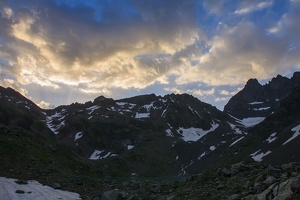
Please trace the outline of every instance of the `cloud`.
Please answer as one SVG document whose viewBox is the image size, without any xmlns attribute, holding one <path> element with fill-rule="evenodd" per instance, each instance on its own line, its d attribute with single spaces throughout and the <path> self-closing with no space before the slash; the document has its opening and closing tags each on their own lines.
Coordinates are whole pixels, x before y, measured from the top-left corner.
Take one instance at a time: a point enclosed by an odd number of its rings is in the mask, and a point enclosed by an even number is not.
<svg viewBox="0 0 300 200">
<path fill-rule="evenodd" d="M 213 88 L 206 90 L 208 89 L 187 89 L 185 90 L 174 87 L 170 88 L 164 88 L 165 91 L 171 92 L 176 94 L 180 94 L 187 93 L 191 94 L 197 97 L 204 97 L 212 95 L 215 93 L 215 89 Z"/>
<path fill-rule="evenodd" d="M 242 15 L 250 13 L 256 11 L 264 9 L 269 7 L 274 3 L 271 1 L 265 1 L 261 2 L 251 1 L 251 3 L 249 6 L 249 0 L 246 4 L 246 2 L 243 2 L 241 5 L 244 7 L 237 9 L 239 10 L 234 11 L 235 14 Z"/>
<path fill-rule="evenodd" d="M 218 97 L 214 100 L 217 102 L 226 102 L 231 98 L 229 97 Z"/>
<path fill-rule="evenodd" d="M 229 94 L 230 96 L 230 92 L 226 90 L 221 90 L 220 94 L 228 96 Z"/>
<path fill-rule="evenodd" d="M 47 109 L 51 108 L 50 103 L 43 101 L 39 102 L 37 104 L 40 108 Z"/>
<path fill-rule="evenodd" d="M 215 89 L 213 88 L 209 90 L 189 90 L 189 93 L 190 91 L 193 95 L 201 97 L 204 96 L 213 95 L 215 93 Z"/>
<path fill-rule="evenodd" d="M 300 69 L 299 53 L 299 40 L 300 30 L 298 21 L 299 17 L 299 1 L 293 0 L 281 2 L 256 0 L 252 1 L 242 0 L 238 1 L 208 0 L 203 1 L 191 0 L 150 0 L 145 2 L 140 0 L 90 1 L 80 0 L 76 1 L 48 0 L 41 1 L 31 0 L 9 0 L 4 2 L 0 8 L 0 85 L 12 85 L 16 88 L 26 88 L 30 95 L 39 98 L 38 102 L 44 100 L 29 90 L 39 87 L 63 96 L 65 90 L 71 100 L 75 95 L 90 97 L 100 93 L 109 96 L 116 96 L 120 93 L 124 94 L 128 91 L 136 93 L 152 88 L 165 92 L 190 93 L 200 97 L 228 96 L 233 94 L 225 89 L 220 94 L 216 86 L 223 86 L 227 85 L 236 86 L 244 83 L 250 78 L 265 79 L 277 74 L 284 74 L 291 66 L 295 69 Z M 286 9 L 274 10 L 278 5 Z M 261 15 L 263 19 L 261 23 L 258 19 Z M 208 87 L 198 87 L 201 83 Z M 260 13 L 259 17 L 253 16 Z"/>
<path fill-rule="evenodd" d="M 193 1 L 186 2 L 180 1 L 166 1 L 162 2 L 155 1 L 150 5 L 134 1 L 133 7 L 137 10 L 129 14 L 121 1 L 117 1 L 113 4 L 108 2 L 101 4 L 102 8 L 99 14 L 95 7 L 84 6 L 78 7 L 70 7 L 65 4 L 56 4 L 52 1 L 38 2 L 34 7 L 19 4 L 19 8 L 5 7 L 2 11 L 3 15 L 1 23 L 7 24 L 6 29 L 7 37 L 5 46 L 7 50 L 2 58 L 4 60 L 15 60 L 14 64 L 9 66 L 8 72 L 14 75 L 16 80 L 24 85 L 32 83 L 55 88 L 65 85 L 79 86 L 84 92 L 99 91 L 110 87 L 133 88 L 143 88 L 155 83 L 168 83 L 166 74 L 174 66 L 170 61 L 173 54 L 192 44 L 194 38 L 198 36 L 198 30 L 195 26 L 196 18 L 196 11 L 193 5 Z M 34 1 L 26 1 L 31 4 Z M 13 48 L 16 44 L 19 48 Z"/>
<path fill-rule="evenodd" d="M 11 18 L 13 14 L 13 10 L 12 9 L 8 7 L 4 7 L 1 13 L 1 16 L 7 19 L 10 19 Z"/>
<path fill-rule="evenodd" d="M 203 5 L 206 10 L 210 13 L 218 15 L 223 14 L 225 9 L 224 6 L 224 4 L 227 2 L 224 0 L 205 0 L 204 2 L 203 0 Z"/>
<path fill-rule="evenodd" d="M 199 64 L 195 67 L 190 67 L 182 70 L 181 74 L 176 81 L 177 84 L 185 84 L 192 81 L 197 82 L 203 82 L 209 85 L 213 85 L 217 86 L 225 84 L 235 85 L 246 82 L 249 78 L 254 77 L 261 79 L 267 78 L 278 73 L 283 73 L 291 66 L 297 66 L 299 69 L 299 59 L 295 57 L 294 52 L 286 51 L 289 47 L 289 39 L 285 37 L 276 39 L 274 43 L 274 38 L 269 36 L 264 29 L 250 21 L 242 21 L 234 26 L 229 26 L 225 24 L 220 26 L 219 34 L 215 35 L 209 42 L 210 49 L 206 53 L 199 57 Z M 298 48 L 293 51 L 299 51 L 299 48 Z"/>
<path fill-rule="evenodd" d="M 299 41 L 300 27 L 297 19 L 300 17 L 300 1 L 298 0 L 290 0 L 290 4 L 289 11 L 283 15 L 275 25 L 269 29 L 269 32 L 279 37 L 285 37 L 293 40 L 297 40 L 298 43 Z"/>
</svg>

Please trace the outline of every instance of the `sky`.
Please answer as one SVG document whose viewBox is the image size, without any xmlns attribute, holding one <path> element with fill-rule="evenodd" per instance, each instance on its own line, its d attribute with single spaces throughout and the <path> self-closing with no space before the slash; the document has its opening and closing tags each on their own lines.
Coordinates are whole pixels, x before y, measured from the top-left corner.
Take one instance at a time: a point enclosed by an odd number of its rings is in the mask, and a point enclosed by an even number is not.
<svg viewBox="0 0 300 200">
<path fill-rule="evenodd" d="M 261 82 L 266 82 L 278 74 L 289 76 L 300 69 L 300 0 L 106 0 L 0 0 L 0 86 L 10 87 L 18 91 L 42 107 L 47 108 L 70 104 L 75 102 L 84 103 L 102 95 L 106 97 L 117 99 L 152 93 L 159 95 L 188 93 L 207 103 L 214 105 L 221 110 L 231 97 L 243 88 L 248 79 L 256 78 Z"/>
</svg>

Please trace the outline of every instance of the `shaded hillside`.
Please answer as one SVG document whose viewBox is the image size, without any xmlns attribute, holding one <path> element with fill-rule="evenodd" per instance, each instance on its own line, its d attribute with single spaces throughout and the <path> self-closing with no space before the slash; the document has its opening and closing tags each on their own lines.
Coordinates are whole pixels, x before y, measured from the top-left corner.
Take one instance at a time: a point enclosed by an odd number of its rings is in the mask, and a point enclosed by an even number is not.
<svg viewBox="0 0 300 200">
<path fill-rule="evenodd" d="M 109 166 L 109 174 L 116 176 L 121 174 L 126 175 L 137 172 L 141 175 L 153 176 L 154 175 L 163 175 L 183 173 L 186 172 L 181 170 L 193 160 L 197 161 L 198 157 L 205 152 L 209 154 L 210 150 L 210 146 L 204 145 L 198 146 L 205 141 L 212 142 L 209 135 L 215 135 L 214 140 L 215 143 L 220 143 L 222 131 L 234 134 L 227 137 L 229 141 L 234 139 L 235 129 L 226 122 L 230 121 L 235 122 L 230 117 L 208 104 L 204 103 L 192 96 L 187 94 L 177 95 L 173 94 L 162 97 L 152 94 L 117 100 L 109 99 L 102 96 L 97 98 L 92 102 L 88 102 L 84 104 L 73 104 L 69 106 L 62 106 L 55 109 L 46 111 L 46 123 L 58 139 L 58 141 L 75 149 L 81 156 L 91 159 Z"/>
</svg>

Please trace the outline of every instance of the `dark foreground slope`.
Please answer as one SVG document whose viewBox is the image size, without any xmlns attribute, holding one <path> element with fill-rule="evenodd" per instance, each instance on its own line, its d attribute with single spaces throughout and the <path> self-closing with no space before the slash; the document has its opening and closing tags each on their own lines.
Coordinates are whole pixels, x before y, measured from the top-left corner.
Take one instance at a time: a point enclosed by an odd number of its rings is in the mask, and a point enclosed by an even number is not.
<svg viewBox="0 0 300 200">
<path fill-rule="evenodd" d="M 106 190 L 109 186 L 102 181 L 96 167 L 92 164 L 81 158 L 70 148 L 64 145 L 58 143 L 56 138 L 53 134 L 43 122 L 44 116 L 41 109 L 32 102 L 10 88 L 7 89 L 0 87 L 0 173 L 0 177 L 14 178 L 24 180 L 36 180 L 42 183 L 53 187 L 76 192 L 83 196 L 93 193 L 96 190 Z"/>
</svg>

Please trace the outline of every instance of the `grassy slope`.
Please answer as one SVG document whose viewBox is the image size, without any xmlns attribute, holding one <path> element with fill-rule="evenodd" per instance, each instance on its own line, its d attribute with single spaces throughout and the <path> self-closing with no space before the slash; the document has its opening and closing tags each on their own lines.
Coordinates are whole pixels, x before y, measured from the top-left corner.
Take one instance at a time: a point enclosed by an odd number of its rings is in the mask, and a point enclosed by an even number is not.
<svg viewBox="0 0 300 200">
<path fill-rule="evenodd" d="M 40 182 L 51 186 L 55 183 L 59 183 L 64 190 L 75 191 L 79 193 L 83 196 L 96 190 L 97 191 L 106 189 L 107 187 L 104 183 L 100 181 L 101 177 L 93 166 L 80 162 L 80 159 L 73 154 L 71 150 L 64 146 L 59 144 L 53 140 L 50 140 L 20 128 L 7 129 L 3 125 L 0 129 L 0 163 L 1 161 L 0 170 L 0 176 L 28 180 L 36 180 Z"/>
</svg>

